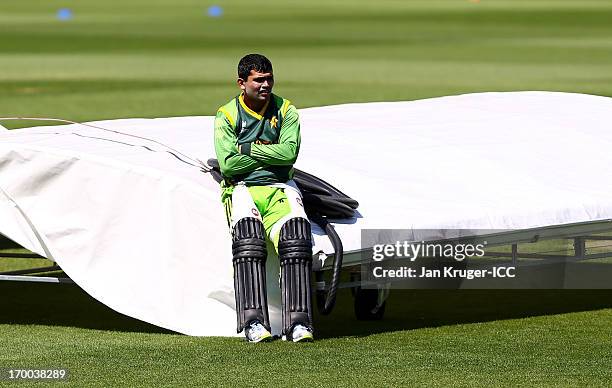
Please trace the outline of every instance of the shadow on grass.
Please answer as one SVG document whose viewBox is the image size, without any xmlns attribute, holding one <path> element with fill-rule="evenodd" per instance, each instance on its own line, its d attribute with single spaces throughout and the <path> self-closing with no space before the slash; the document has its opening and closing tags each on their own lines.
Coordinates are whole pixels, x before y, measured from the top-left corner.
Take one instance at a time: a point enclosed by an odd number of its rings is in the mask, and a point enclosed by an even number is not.
<svg viewBox="0 0 612 388">
<path fill-rule="evenodd" d="M 354 316 L 350 290 L 340 290 L 336 309 L 328 316 L 314 316 L 318 338 L 326 338 L 348 336 L 365 336 L 377 333 L 459 324 L 602 309 L 612 307 L 612 290 L 393 290 L 388 300 L 384 319 L 379 321 L 358 321 Z M 0 324 L 33 324 L 131 332 L 162 333 L 174 333 L 117 313 L 95 300 L 75 285 L 15 282 L 0 282 Z"/>
<path fill-rule="evenodd" d="M 352 302 L 349 290 L 342 293 L 338 307 L 330 316 L 319 317 L 318 326 L 319 338 L 343 336 L 363 336 L 376 333 L 460 324 L 519 318 L 612 308 L 612 290 L 392 290 L 388 300 L 384 318 L 379 321 L 359 321 L 354 318 Z"/>
<path fill-rule="evenodd" d="M 133 332 L 164 333 L 174 333 L 169 331 L 126 316 L 118 313 L 94 299 L 77 286 L 72 284 L 39 283 L 4 281 L 0 281 L 0 324 L 30 324 L 87 328 L 91 329 Z"/>
<path fill-rule="evenodd" d="M 315 314 L 315 322 L 318 338 L 349 336 L 365 336 L 377 333 L 468 323 L 489 321 L 612 308 L 612 290 L 392 290 L 388 300 L 384 319 L 377 321 L 358 321 L 353 314 L 353 299 L 349 289 L 339 290 L 336 308 L 328 317 Z M 131 332 L 168 333 L 172 332 L 120 314 L 92 298 L 76 285 L 0 281 L 0 324 L 33 324 Z M 17 248 L 16 244 L 0 235 L 0 249 Z"/>
</svg>

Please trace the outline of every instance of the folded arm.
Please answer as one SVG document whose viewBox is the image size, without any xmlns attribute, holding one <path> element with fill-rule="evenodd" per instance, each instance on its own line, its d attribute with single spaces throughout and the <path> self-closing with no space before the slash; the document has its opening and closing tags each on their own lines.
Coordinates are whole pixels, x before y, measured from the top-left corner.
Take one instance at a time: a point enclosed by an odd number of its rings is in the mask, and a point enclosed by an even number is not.
<svg viewBox="0 0 612 388">
<path fill-rule="evenodd" d="M 222 175 L 229 178 L 238 175 L 244 174 L 256 170 L 266 164 L 247 155 L 239 153 L 237 143 L 237 138 L 227 116 L 219 109 L 216 116 L 214 127 L 215 137 L 214 141 L 216 153 Z"/>
<path fill-rule="evenodd" d="M 299 152 L 300 142 L 300 129 L 299 118 L 297 110 L 293 105 L 290 105 L 284 117 L 280 132 L 279 140 L 278 144 L 259 144 L 249 143 L 241 145 L 240 149 L 240 153 L 262 163 L 269 165 L 293 165 L 297 158 Z"/>
</svg>

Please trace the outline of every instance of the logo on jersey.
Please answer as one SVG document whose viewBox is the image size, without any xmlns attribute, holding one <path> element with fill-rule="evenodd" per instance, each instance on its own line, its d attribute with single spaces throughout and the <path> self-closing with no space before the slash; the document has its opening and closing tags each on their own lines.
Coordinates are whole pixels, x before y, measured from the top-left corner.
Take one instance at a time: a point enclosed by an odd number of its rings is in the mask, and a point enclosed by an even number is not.
<svg viewBox="0 0 612 388">
<path fill-rule="evenodd" d="M 302 207 L 304 207 L 303 203 L 302 202 L 301 198 L 297 197 L 299 198 L 296 198 L 296 202 Z"/>
<path fill-rule="evenodd" d="M 272 128 L 276 128 L 277 126 L 278 120 L 275 115 L 270 121 L 270 124 Z"/>
<path fill-rule="evenodd" d="M 252 214 L 256 217 L 259 217 L 260 215 L 257 209 L 253 208 L 251 210 Z"/>
</svg>

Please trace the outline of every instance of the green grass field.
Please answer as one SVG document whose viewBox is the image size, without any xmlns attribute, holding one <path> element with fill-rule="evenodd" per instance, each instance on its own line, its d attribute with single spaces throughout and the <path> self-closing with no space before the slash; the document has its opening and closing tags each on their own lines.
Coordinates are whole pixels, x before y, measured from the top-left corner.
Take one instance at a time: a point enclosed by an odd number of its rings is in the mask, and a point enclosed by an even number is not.
<svg viewBox="0 0 612 388">
<path fill-rule="evenodd" d="M 224 10 L 223 18 L 208 18 L 205 10 L 214 2 L 191 0 L 1 0 L 0 5 L 0 117 L 17 116 L 52 117 L 79 121 L 111 118 L 213 115 L 217 107 L 235 95 L 236 62 L 244 54 L 258 51 L 269 56 L 275 65 L 276 92 L 292 100 L 298 108 L 352 102 L 410 100 L 454 94 L 488 91 L 542 90 L 576 92 L 612 96 L 612 0 L 535 0 L 321 1 L 274 0 L 258 4 L 242 0 L 218 1 Z M 69 386 L 270 386 L 391 386 L 612 386 L 612 291 L 409 291 L 392 293 L 384 322 L 359 322 L 352 318 L 350 294 L 341 293 L 339 310 L 328 317 L 316 317 L 318 342 L 301 346 L 279 342 L 250 346 L 237 339 L 195 338 L 172 334 L 114 313 L 73 286 L 0 282 L 0 367 L 70 368 Z M 75 18 L 62 22 L 55 18 L 58 8 L 72 8 Z M 0 123 L 10 128 L 30 126 L 32 122 L 5 121 Z M 14 382 L 0 381 L 0 386 L 17 386 Z"/>
<path fill-rule="evenodd" d="M 154 117 L 214 114 L 217 107 L 237 92 L 234 84 L 236 61 L 247 52 L 263 52 L 274 61 L 277 93 L 291 98 L 298 108 L 350 102 L 404 100 L 483 91 L 538 90 L 570 91 L 612 96 L 612 0 L 555 1 L 522 0 L 484 0 L 476 4 L 467 0 L 425 1 L 267 1 L 265 6 L 250 6 L 248 1 L 224 1 L 224 17 L 216 19 L 205 16 L 208 3 L 198 0 L 131 0 L 127 1 L 59 0 L 4 0 L 0 4 L 0 108 L 2 115 L 49 116 L 80 120 L 126 117 Z M 74 10 L 74 20 L 59 22 L 54 13 L 63 6 Z M 29 123 L 7 122 L 9 126 L 23 126 Z"/>
<path fill-rule="evenodd" d="M 0 283 L 2 317 L 0 321 L 2 344 L 0 366 L 41 367 L 64 367 L 71 371 L 70 383 L 76 386 L 333 386 L 530 386 L 608 386 L 612 375 L 612 337 L 610 333 L 612 291 L 467 291 L 439 290 L 399 291 L 391 293 L 386 319 L 378 322 L 359 322 L 354 320 L 350 307 L 351 298 L 348 292 L 339 293 L 339 308 L 330 317 L 316 317 L 318 340 L 313 344 L 296 344 L 281 342 L 253 345 L 234 338 L 196 338 L 173 334 L 119 315 L 89 298 L 73 286 L 8 283 Z"/>
</svg>

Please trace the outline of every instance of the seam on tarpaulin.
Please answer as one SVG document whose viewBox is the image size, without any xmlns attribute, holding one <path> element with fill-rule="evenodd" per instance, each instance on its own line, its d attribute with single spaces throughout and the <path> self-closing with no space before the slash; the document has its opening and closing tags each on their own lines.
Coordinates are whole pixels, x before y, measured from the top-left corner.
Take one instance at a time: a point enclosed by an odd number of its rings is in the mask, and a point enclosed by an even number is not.
<svg viewBox="0 0 612 388">
<path fill-rule="evenodd" d="M 56 262 L 47 246 L 42 237 L 30 219 L 25 212 L 9 194 L 0 186 L 0 190 L 3 194 L 12 204 L 19 212 L 30 228 L 34 235 L 38 241 L 45 254 L 46 258 L 55 262 Z"/>
</svg>

